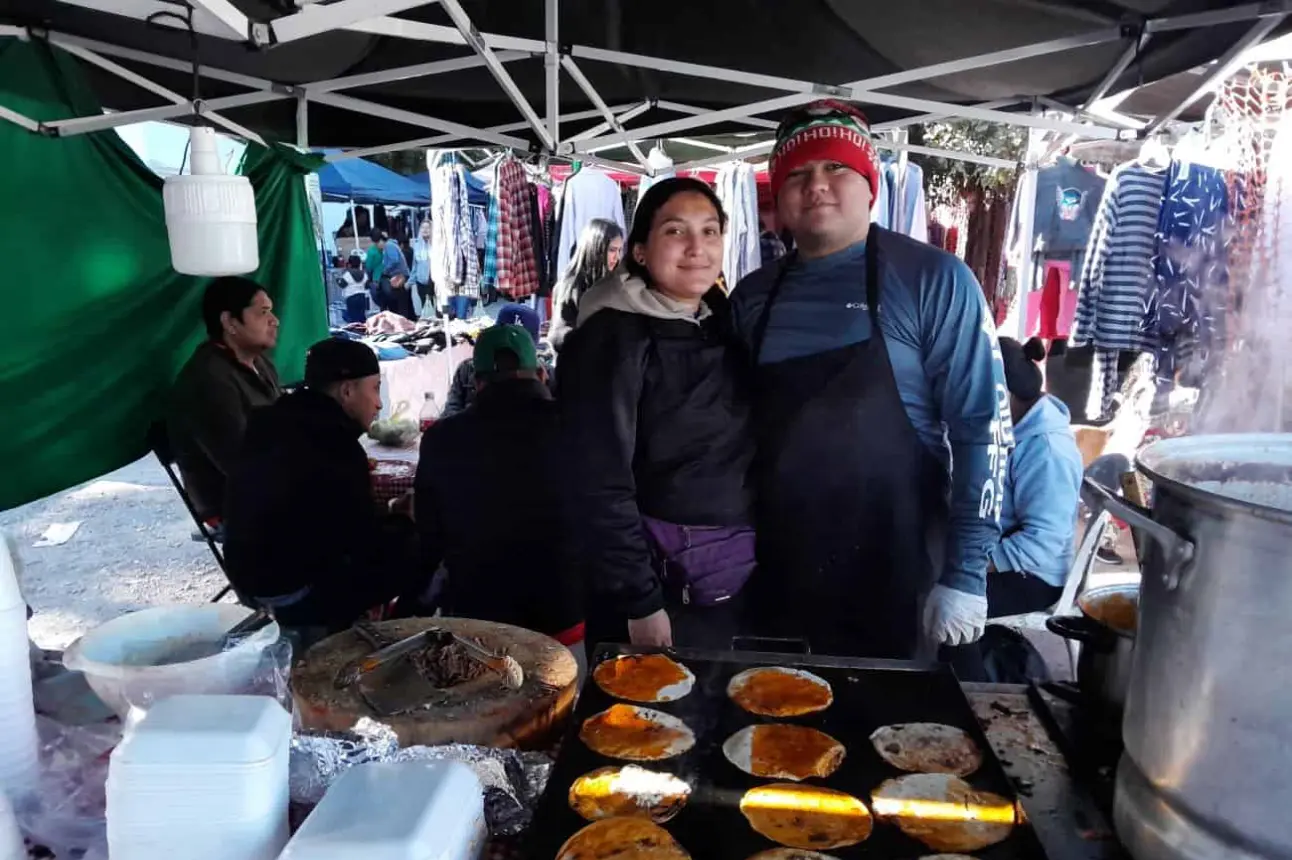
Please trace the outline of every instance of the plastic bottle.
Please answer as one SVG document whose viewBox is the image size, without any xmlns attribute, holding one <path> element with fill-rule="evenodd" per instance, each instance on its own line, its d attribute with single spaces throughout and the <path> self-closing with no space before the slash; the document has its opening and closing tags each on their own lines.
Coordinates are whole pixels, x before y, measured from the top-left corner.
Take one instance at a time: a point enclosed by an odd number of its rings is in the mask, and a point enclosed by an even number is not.
<svg viewBox="0 0 1292 860">
<path fill-rule="evenodd" d="M 0 727 L 0 787 L 16 805 L 19 799 L 37 788 L 39 777 L 39 746 L 33 700 L 29 641 L 27 627 L 27 607 L 19 587 L 13 547 L 7 537 L 0 535 Z"/>
<path fill-rule="evenodd" d="M 419 416 L 419 428 L 421 432 L 424 432 L 438 420 L 441 410 L 434 392 L 427 392 Z"/>
</svg>

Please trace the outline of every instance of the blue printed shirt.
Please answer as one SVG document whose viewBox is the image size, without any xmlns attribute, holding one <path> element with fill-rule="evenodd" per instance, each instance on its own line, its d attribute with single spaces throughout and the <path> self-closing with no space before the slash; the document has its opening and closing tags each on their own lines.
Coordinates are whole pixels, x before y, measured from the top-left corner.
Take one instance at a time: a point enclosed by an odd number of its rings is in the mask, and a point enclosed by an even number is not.
<svg viewBox="0 0 1292 860">
<path fill-rule="evenodd" d="M 978 596 L 985 593 L 988 556 L 998 540 L 1007 454 L 1012 442 L 1007 393 L 995 328 L 981 289 L 969 268 L 955 256 L 908 237 L 884 231 L 881 261 L 880 324 L 901 401 L 919 438 L 949 472 L 951 490 L 946 554 L 940 584 Z M 791 259 L 779 295 L 770 315 L 759 361 L 769 363 L 815 354 L 869 340 L 872 327 L 865 300 L 865 246 L 860 243 L 823 259 Z M 780 267 L 774 264 L 745 277 L 732 294 L 733 316 L 739 335 L 748 345 Z"/>
</svg>

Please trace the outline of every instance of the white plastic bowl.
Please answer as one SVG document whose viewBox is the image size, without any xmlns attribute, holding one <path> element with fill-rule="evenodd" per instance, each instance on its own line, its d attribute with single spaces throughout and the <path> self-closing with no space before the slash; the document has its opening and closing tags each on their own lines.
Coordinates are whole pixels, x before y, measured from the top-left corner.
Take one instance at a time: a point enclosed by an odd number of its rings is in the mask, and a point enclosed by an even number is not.
<svg viewBox="0 0 1292 860">
<path fill-rule="evenodd" d="M 246 607 L 230 604 L 163 606 L 131 613 L 108 622 L 85 634 L 64 652 L 63 663 L 69 669 L 83 672 L 91 688 L 107 706 L 124 719 L 133 705 L 147 707 L 157 701 L 178 694 L 224 694 L 245 692 L 261 666 L 262 651 L 280 639 L 280 628 L 274 621 L 228 651 L 199 659 L 156 666 L 157 660 L 188 646 L 217 640 L 229 629 L 252 612 Z"/>
</svg>

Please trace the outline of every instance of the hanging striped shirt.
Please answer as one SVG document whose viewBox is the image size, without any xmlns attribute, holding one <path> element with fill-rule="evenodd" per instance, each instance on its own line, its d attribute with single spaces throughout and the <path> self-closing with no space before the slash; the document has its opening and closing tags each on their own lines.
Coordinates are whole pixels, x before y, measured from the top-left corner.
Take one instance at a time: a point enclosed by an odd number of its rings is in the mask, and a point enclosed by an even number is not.
<svg viewBox="0 0 1292 860">
<path fill-rule="evenodd" d="M 1162 205 L 1167 169 L 1131 162 L 1115 170 L 1107 185 L 1091 236 L 1079 284 L 1079 297 L 1072 338 L 1073 345 L 1095 344 L 1096 348 L 1114 350 L 1146 350 L 1156 348 L 1156 336 L 1143 325 L 1154 285 L 1153 261 L 1156 251 L 1158 222 Z"/>
</svg>

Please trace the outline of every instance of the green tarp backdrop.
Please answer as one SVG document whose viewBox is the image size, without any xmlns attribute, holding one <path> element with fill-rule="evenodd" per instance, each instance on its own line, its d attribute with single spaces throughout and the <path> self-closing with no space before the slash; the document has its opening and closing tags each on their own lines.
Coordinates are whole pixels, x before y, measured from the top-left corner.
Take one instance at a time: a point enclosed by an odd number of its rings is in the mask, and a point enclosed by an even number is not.
<svg viewBox="0 0 1292 860">
<path fill-rule="evenodd" d="M 107 473 L 144 455 L 146 429 L 162 412 L 169 383 L 203 336 L 199 302 L 206 280 L 179 275 L 171 268 L 162 199 L 162 184 L 113 130 L 62 139 L 31 133 L 8 121 L 0 121 L 0 237 L 10 256 L 3 282 L 5 329 L 0 345 L 0 510 L 8 509 Z M 302 378 L 305 348 L 327 335 L 325 295 L 304 179 L 322 160 L 280 147 L 268 149 L 251 144 L 241 169 L 255 187 L 262 266 L 252 277 L 267 288 L 282 322 L 274 360 L 285 382 Z M 43 43 L 0 39 L 0 104 L 40 122 L 101 112 L 74 59 Z"/>
</svg>

